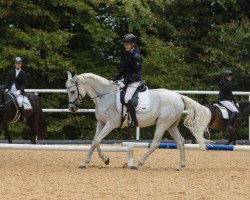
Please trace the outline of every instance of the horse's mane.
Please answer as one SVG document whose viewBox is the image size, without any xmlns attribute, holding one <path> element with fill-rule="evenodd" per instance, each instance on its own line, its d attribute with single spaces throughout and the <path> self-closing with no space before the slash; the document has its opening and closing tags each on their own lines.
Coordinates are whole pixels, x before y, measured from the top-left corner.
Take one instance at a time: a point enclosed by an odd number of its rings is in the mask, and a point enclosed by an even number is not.
<svg viewBox="0 0 250 200">
<path fill-rule="evenodd" d="M 110 81 L 98 75 L 91 73 L 86 73 L 79 75 L 80 77 L 85 78 L 91 78 L 99 82 L 100 82 L 105 85 L 110 85 Z"/>
</svg>

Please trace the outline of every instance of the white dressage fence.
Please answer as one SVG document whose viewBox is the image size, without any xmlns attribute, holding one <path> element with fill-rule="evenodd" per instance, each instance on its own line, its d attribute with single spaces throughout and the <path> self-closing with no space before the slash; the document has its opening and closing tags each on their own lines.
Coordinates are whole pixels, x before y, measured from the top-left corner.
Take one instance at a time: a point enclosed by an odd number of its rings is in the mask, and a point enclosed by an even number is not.
<svg viewBox="0 0 250 200">
<path fill-rule="evenodd" d="M 0 149 L 4 149 L 23 150 L 45 150 L 52 151 L 50 150 L 59 151 L 88 151 L 90 150 L 90 146 L 65 145 L 44 145 L 20 144 L 0 144 Z M 128 167 L 132 166 L 133 162 L 133 158 L 134 148 L 132 147 L 111 146 L 110 146 L 102 146 L 100 147 L 103 152 L 127 152 L 127 161 Z"/>
<path fill-rule="evenodd" d="M 207 144 L 206 147 L 207 150 L 227 151 L 250 151 L 250 146 L 238 145 L 237 146 L 231 145 L 210 144 Z M 143 148 L 150 148 L 151 144 L 152 143 L 145 142 L 147 143 L 137 142 L 122 142 L 122 146 L 124 147 Z M 177 145 L 174 143 L 160 143 L 159 147 L 157 148 L 162 149 L 178 149 Z M 199 144 L 184 144 L 185 149 L 200 149 Z"/>
<path fill-rule="evenodd" d="M 66 89 L 27 89 L 24 91 L 29 92 L 33 92 L 37 94 L 40 93 L 66 93 Z M 197 91 L 179 90 L 172 90 L 174 91 L 181 94 L 195 94 L 214 95 L 218 95 L 219 93 L 219 91 Z M 44 112 L 71 112 L 67 109 L 43 109 Z M 248 96 L 248 99 L 250 103 L 250 92 L 233 92 L 234 95 L 244 96 Z M 95 109 L 80 109 L 76 112 L 87 113 L 94 113 L 95 111 Z M 140 140 L 140 128 L 137 128 L 136 131 L 136 140 Z M 249 139 L 250 141 L 250 115 L 249 118 Z"/>
</svg>

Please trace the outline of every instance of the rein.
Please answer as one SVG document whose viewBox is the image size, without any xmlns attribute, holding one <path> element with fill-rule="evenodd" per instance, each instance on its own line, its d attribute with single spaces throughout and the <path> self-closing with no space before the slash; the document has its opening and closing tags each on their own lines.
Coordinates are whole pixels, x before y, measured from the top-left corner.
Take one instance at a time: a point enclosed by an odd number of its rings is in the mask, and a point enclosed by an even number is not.
<svg viewBox="0 0 250 200">
<path fill-rule="evenodd" d="M 79 91 L 78 85 L 76 84 L 74 85 L 73 85 L 67 88 L 68 89 L 75 86 L 77 89 L 78 97 L 73 101 L 68 101 L 69 104 L 76 104 L 74 103 L 78 100 L 81 102 L 83 98 Z M 92 98 L 91 97 L 92 100 L 96 98 L 98 98 L 105 95 L 115 92 L 121 89 L 120 88 L 116 89 L 116 90 L 105 93 Z"/>
<path fill-rule="evenodd" d="M 120 89 L 116 89 L 116 90 L 105 93 L 92 98 L 90 99 L 93 99 L 106 95 L 117 91 L 121 89 L 119 88 Z"/>
</svg>

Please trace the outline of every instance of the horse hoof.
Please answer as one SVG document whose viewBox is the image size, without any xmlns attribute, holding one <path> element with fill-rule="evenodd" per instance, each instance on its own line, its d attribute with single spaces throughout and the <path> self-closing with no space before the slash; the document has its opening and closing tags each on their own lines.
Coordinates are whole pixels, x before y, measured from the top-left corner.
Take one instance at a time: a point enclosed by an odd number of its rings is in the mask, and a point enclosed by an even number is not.
<svg viewBox="0 0 250 200">
<path fill-rule="evenodd" d="M 182 167 L 182 165 L 178 165 L 175 169 L 175 171 L 181 171 Z"/>
<path fill-rule="evenodd" d="M 107 165 L 109 165 L 110 161 L 109 157 L 107 160 L 106 159 L 104 163 Z"/>
<path fill-rule="evenodd" d="M 180 167 L 176 167 L 175 171 L 181 171 L 181 168 Z"/>
<path fill-rule="evenodd" d="M 134 170 L 138 170 L 140 168 L 137 166 L 133 165 L 129 167 L 131 168 L 130 169 Z"/>
<path fill-rule="evenodd" d="M 86 166 L 82 164 L 79 166 L 79 169 L 86 169 Z"/>
</svg>

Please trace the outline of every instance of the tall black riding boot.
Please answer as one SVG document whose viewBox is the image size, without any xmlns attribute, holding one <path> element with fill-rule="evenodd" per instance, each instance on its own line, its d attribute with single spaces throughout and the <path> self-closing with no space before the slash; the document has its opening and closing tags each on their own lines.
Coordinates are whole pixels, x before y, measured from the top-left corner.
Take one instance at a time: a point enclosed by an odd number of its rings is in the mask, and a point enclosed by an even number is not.
<svg viewBox="0 0 250 200">
<path fill-rule="evenodd" d="M 127 103 L 127 107 L 131 117 L 131 122 L 129 126 L 131 128 L 135 128 L 139 125 L 138 124 L 136 117 L 136 112 L 133 104 L 131 100 Z"/>
<path fill-rule="evenodd" d="M 233 112 L 230 116 L 226 129 L 229 130 L 234 130 L 235 128 L 234 127 L 234 123 L 237 117 L 238 113 L 237 112 Z"/>
</svg>

